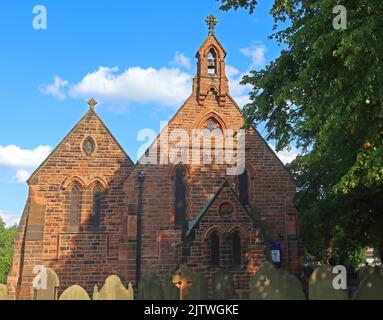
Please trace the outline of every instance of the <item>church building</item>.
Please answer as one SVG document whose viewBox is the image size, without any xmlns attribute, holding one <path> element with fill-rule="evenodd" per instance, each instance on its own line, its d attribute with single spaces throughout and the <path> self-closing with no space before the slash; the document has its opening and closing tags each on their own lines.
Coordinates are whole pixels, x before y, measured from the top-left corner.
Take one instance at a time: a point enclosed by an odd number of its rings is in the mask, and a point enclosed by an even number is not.
<svg viewBox="0 0 383 320">
<path fill-rule="evenodd" d="M 220 268 L 233 274 L 236 298 L 247 295 L 250 276 L 256 273 L 261 263 L 267 259 L 295 274 L 300 274 L 302 261 L 298 225 L 298 213 L 293 202 L 297 185 L 283 164 L 253 126 L 245 130 L 243 170 L 234 175 L 227 172 L 232 164 L 216 161 L 218 147 L 217 140 L 212 146 L 213 162 L 181 161 L 177 163 L 170 161 L 132 161 L 94 110 L 96 101 L 91 99 L 86 113 L 28 180 L 29 194 L 16 236 L 12 268 L 8 278 L 8 286 L 12 297 L 19 299 L 33 299 L 36 293 L 33 288 L 36 266 L 45 266 L 58 274 L 58 293 L 76 283 L 91 293 L 95 285 L 102 286 L 108 275 L 117 274 L 125 283 L 132 282 L 135 288 L 145 273 L 153 272 L 162 277 L 168 277 L 182 265 L 205 275 L 211 285 L 212 274 Z M 220 133 L 227 139 L 226 132 L 239 132 L 245 125 L 242 112 L 231 96 L 225 69 L 226 52 L 215 33 L 216 19 L 211 15 L 207 20 L 210 32 L 196 54 L 198 64 L 191 94 L 143 156 L 163 154 L 164 140 L 171 155 L 175 142 L 169 139 L 169 132 L 180 130 L 193 134 L 199 131 Z M 179 149 L 204 157 L 206 150 L 202 144 L 198 150 L 186 143 Z"/>
</svg>

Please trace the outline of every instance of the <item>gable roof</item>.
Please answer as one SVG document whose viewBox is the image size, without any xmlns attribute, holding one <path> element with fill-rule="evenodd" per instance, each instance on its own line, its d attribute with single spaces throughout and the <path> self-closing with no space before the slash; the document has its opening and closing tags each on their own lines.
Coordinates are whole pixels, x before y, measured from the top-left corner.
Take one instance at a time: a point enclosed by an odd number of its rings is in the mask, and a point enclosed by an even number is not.
<svg viewBox="0 0 383 320">
<path fill-rule="evenodd" d="M 250 126 L 254 131 L 257 136 L 262 140 L 270 152 L 278 162 L 282 165 L 284 169 L 287 173 L 290 178 L 297 187 L 297 182 L 280 158 L 278 157 L 276 153 L 270 146 L 267 142 L 262 136 L 257 129 L 253 123 Z M 244 114 L 243 111 L 238 105 L 232 96 L 228 93 L 227 95 L 237 109 L 242 115 L 244 118 Z"/>
<path fill-rule="evenodd" d="M 228 55 L 227 54 L 227 53 L 223 46 L 220 42 L 217 37 L 213 32 L 211 35 L 210 33 L 203 43 L 199 48 L 196 54 L 197 56 L 198 54 L 203 48 L 209 40 L 211 38 L 213 38 L 218 45 L 222 50 L 224 52 L 224 56 Z"/>
<path fill-rule="evenodd" d="M 251 212 L 247 207 L 243 205 L 239 198 L 237 194 L 229 184 L 228 180 L 226 178 L 225 180 L 221 185 L 217 192 L 207 201 L 202 209 L 194 219 L 190 221 L 188 221 L 188 229 L 186 233 L 186 239 L 190 236 L 192 232 L 198 225 L 208 211 L 211 206 L 216 200 L 224 188 L 228 188 L 235 197 L 249 217 L 253 223 L 255 222 Z"/>
<path fill-rule="evenodd" d="M 89 108 L 89 109 L 83 116 L 69 132 L 59 143 L 48 156 L 32 174 L 27 181 L 28 185 L 36 175 L 44 166 L 51 158 L 56 152 L 58 149 L 67 139 L 79 126 L 85 119 L 87 116 L 91 115 L 96 117 L 97 119 L 101 124 L 115 143 L 123 153 L 131 164 L 133 166 L 135 166 L 133 162 L 125 151 L 117 140 L 113 135 L 105 124 L 102 120 L 97 114 L 93 108 Z"/>
</svg>

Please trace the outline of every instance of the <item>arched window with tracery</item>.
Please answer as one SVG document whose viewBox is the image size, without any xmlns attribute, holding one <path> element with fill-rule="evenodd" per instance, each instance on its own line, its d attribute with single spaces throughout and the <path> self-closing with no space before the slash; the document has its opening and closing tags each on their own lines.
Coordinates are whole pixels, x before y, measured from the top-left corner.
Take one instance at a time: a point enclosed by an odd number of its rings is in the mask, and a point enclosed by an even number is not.
<svg viewBox="0 0 383 320">
<path fill-rule="evenodd" d="M 100 226 L 100 221 L 102 205 L 103 195 L 103 191 L 99 184 L 95 184 L 97 185 L 93 188 L 92 195 L 93 200 L 92 201 L 92 209 L 90 219 L 90 228 L 94 230 L 96 229 L 97 230 Z"/>
<path fill-rule="evenodd" d="M 219 267 L 220 265 L 220 240 L 219 236 L 217 232 L 213 232 L 211 235 L 210 239 L 211 247 L 211 266 L 214 267 Z"/>
<path fill-rule="evenodd" d="M 176 167 L 175 172 L 174 203 L 175 216 L 174 221 L 175 225 L 182 227 L 184 224 L 186 219 L 187 205 L 187 169 L 181 165 Z"/>
<path fill-rule="evenodd" d="M 210 117 L 205 123 L 204 126 L 204 130 L 206 130 L 206 134 L 204 135 L 216 134 L 221 135 L 223 134 L 223 130 L 221 125 L 214 117 Z"/>
<path fill-rule="evenodd" d="M 70 229 L 74 231 L 78 229 L 79 225 L 80 217 L 81 195 L 81 191 L 80 187 L 76 184 L 74 184 L 71 190 L 70 195 L 69 219 L 69 225 Z"/>
</svg>

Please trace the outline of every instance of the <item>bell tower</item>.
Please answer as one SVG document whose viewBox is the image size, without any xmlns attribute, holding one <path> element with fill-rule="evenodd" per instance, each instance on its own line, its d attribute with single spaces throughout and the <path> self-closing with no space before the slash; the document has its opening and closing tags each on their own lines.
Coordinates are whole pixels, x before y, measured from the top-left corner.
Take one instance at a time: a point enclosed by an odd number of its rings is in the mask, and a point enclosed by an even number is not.
<svg viewBox="0 0 383 320">
<path fill-rule="evenodd" d="M 194 80 L 194 91 L 197 96 L 197 99 L 200 106 L 203 106 L 206 99 L 209 95 L 213 95 L 221 107 L 225 106 L 225 103 L 228 92 L 228 80 L 225 71 L 225 58 L 227 53 L 215 35 L 215 25 L 217 24 L 217 20 L 214 15 L 210 15 L 205 21 L 209 27 L 209 31 L 208 36 L 197 52 L 196 57 L 198 61 L 197 70 L 197 74 Z"/>
</svg>

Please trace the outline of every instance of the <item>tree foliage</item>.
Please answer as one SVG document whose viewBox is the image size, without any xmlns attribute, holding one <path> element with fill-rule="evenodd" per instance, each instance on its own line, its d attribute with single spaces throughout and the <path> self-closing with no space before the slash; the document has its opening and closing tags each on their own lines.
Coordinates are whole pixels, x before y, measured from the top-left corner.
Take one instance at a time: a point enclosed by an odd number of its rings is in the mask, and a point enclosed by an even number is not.
<svg viewBox="0 0 383 320">
<path fill-rule="evenodd" d="M 381 17 L 383 10 L 383 1 L 359 0 L 275 0 L 271 10 L 275 23 L 270 37 L 283 46 L 280 56 L 260 71 L 252 71 L 243 79 L 242 84 L 252 84 L 251 101 L 243 110 L 249 124 L 266 122 L 267 138 L 276 141 L 277 150 L 281 150 L 293 143 L 303 150 L 304 155 L 296 159 L 290 166 L 291 171 L 298 181 L 300 190 L 297 196 L 297 204 L 301 212 L 303 236 L 311 251 L 318 251 L 321 246 L 316 239 L 333 240 L 338 236 L 350 255 L 360 250 L 361 246 L 374 244 L 380 241 L 382 253 L 383 237 L 382 189 L 383 177 L 383 21 Z M 245 8 L 251 13 L 256 8 L 257 0 L 221 0 L 223 10 Z M 347 29 L 334 29 L 333 21 L 337 14 L 332 13 L 334 6 L 339 4 L 347 8 Z"/>
<path fill-rule="evenodd" d="M 4 223 L 0 217 L 0 283 L 6 284 L 7 276 L 10 270 L 12 263 L 13 245 L 13 241 L 15 237 L 16 233 L 16 226 L 10 227 L 11 228 L 6 228 Z"/>
</svg>

